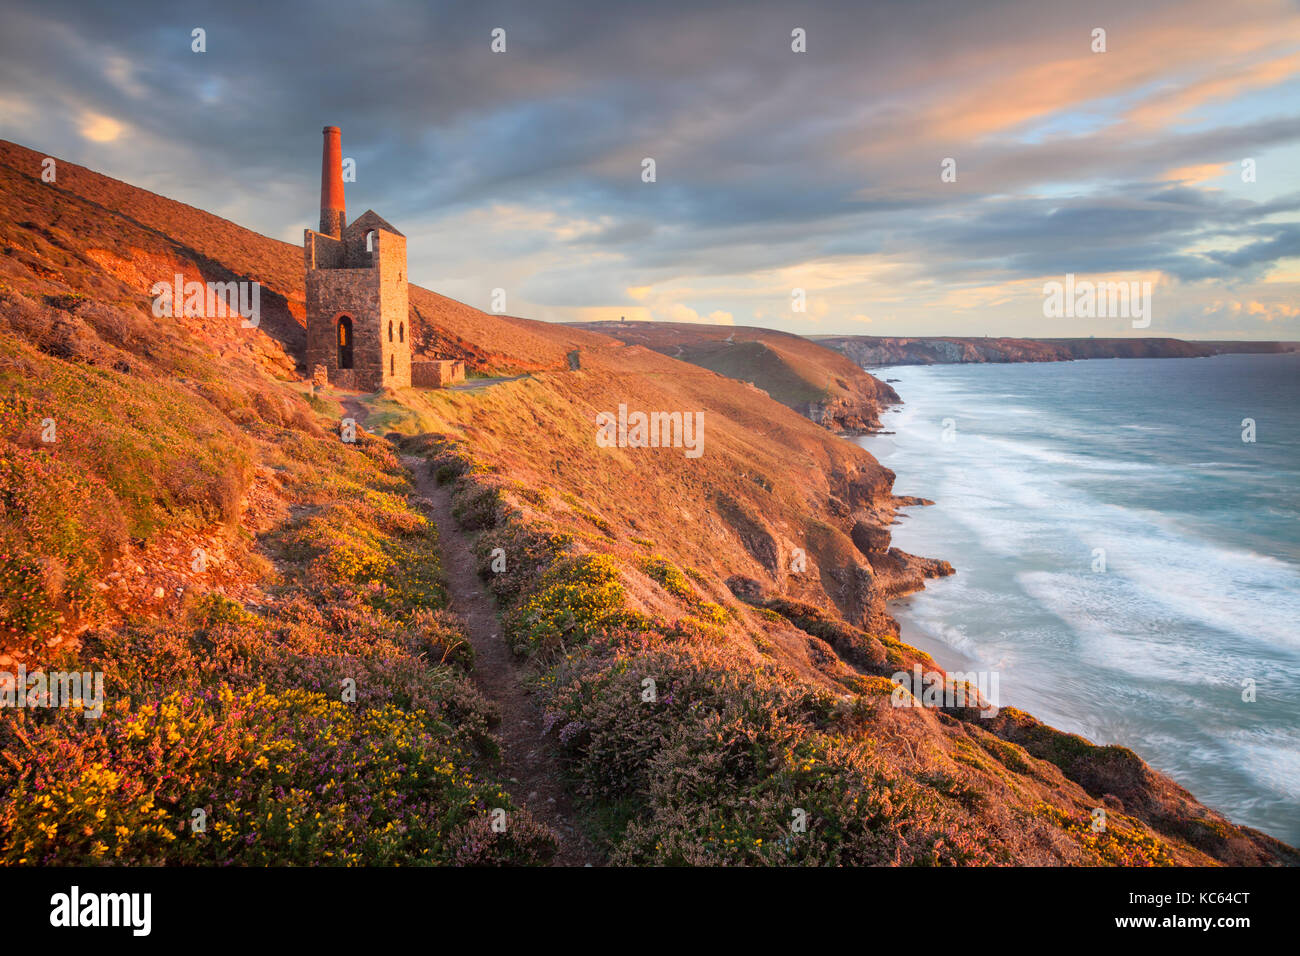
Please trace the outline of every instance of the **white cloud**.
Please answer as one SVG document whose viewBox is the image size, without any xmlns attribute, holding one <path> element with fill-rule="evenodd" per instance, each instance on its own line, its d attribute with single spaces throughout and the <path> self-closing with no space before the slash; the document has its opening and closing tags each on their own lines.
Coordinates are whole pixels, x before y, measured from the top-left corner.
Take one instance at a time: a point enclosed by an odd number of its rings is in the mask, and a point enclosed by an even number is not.
<svg viewBox="0 0 1300 956">
<path fill-rule="evenodd" d="M 113 118 L 100 114 L 87 112 L 82 114 L 80 130 L 81 136 L 93 142 L 102 143 L 111 142 L 117 139 L 123 131 L 123 125 Z"/>
</svg>

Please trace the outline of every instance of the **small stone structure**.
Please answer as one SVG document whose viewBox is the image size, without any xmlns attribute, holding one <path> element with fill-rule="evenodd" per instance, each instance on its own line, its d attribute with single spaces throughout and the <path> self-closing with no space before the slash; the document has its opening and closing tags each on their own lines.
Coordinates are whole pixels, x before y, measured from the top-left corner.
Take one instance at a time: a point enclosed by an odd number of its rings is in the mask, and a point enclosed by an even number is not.
<svg viewBox="0 0 1300 956">
<path fill-rule="evenodd" d="M 465 364 L 463 360 L 453 359 L 441 359 L 437 360 L 416 360 L 411 363 L 411 384 L 415 387 L 442 388 L 465 380 Z"/>
</svg>

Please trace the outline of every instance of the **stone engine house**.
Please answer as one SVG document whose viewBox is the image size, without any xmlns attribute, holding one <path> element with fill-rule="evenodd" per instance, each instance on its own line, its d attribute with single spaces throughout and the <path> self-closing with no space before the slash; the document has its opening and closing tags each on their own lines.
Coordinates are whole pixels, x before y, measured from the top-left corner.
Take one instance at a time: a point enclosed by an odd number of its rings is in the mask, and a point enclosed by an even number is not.
<svg viewBox="0 0 1300 956">
<path fill-rule="evenodd" d="M 406 237 L 371 210 L 347 225 L 342 174 L 341 135 L 339 127 L 325 127 L 322 160 L 320 231 L 305 229 L 304 250 L 306 281 L 307 366 L 315 375 L 322 367 L 330 384 L 343 388 L 372 391 L 387 387 L 403 388 L 412 386 L 412 330 L 409 324 Z"/>
</svg>

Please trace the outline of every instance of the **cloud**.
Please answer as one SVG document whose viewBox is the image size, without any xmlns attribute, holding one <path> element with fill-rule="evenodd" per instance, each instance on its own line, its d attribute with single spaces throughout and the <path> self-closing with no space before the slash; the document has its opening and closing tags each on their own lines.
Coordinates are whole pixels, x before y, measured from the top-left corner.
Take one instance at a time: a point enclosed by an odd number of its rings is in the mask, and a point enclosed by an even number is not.
<svg viewBox="0 0 1300 956">
<path fill-rule="evenodd" d="M 1229 163 L 1208 163 L 1172 168 L 1161 177 L 1166 181 L 1183 185 L 1194 185 L 1214 179 L 1226 173 Z"/>
<path fill-rule="evenodd" d="M 1215 302 L 1212 307 L 1206 310 L 1208 314 L 1226 313 L 1236 317 L 1244 316 L 1257 318 L 1267 323 L 1300 317 L 1300 307 L 1289 303 L 1279 302 L 1263 302 L 1252 300 L 1246 301 Z"/>
<path fill-rule="evenodd" d="M 80 132 L 84 138 L 97 143 L 105 143 L 114 141 L 119 137 L 123 130 L 122 124 L 110 117 L 94 113 L 85 113 L 82 118 Z"/>
<path fill-rule="evenodd" d="M 780 1 L 616 5 L 568 0 L 544 6 L 383 3 L 377 15 L 358 18 L 348 2 L 290 2 L 179 13 L 165 0 L 90 5 L 69 0 L 10 0 L 0 44 L 0 106 L 0 135 L 237 220 L 268 235 L 295 237 L 315 218 L 321 125 L 341 125 L 345 154 L 358 160 L 358 181 L 347 188 L 352 209 L 374 208 L 408 234 L 412 279 L 482 305 L 493 287 L 508 288 L 513 312 L 544 318 L 674 313 L 822 332 L 854 329 L 868 316 L 879 334 L 1010 332 L 1034 327 L 1022 289 L 1048 275 L 1155 273 L 1179 284 L 1184 302 L 1170 320 L 1197 331 L 1211 301 L 1274 301 L 1261 291 L 1295 288 L 1275 277 L 1296 252 L 1300 156 L 1300 10 L 1273 0 L 1203 0 L 1135 5 L 1128 0 L 1099 0 L 1084 21 L 1067 6 L 951 0 L 881 6 L 826 0 L 798 7 L 809 52 L 790 52 L 790 6 Z M 384 50 L 377 61 L 339 61 L 340 36 L 354 49 Z M 1244 185 L 1235 174 L 1245 156 L 1258 159 L 1258 183 Z M 508 30 L 508 53 L 491 53 L 488 30 L 498 24 Z M 950 155 L 959 163 L 956 183 L 940 182 L 939 161 Z M 1094 22 L 1108 28 L 1108 52 L 1089 50 Z M 209 53 L 191 52 L 189 30 L 205 27 Z M 809 312 L 790 312 L 793 287 L 807 289 Z M 657 183 L 639 179 L 644 156 L 657 159 Z"/>
</svg>

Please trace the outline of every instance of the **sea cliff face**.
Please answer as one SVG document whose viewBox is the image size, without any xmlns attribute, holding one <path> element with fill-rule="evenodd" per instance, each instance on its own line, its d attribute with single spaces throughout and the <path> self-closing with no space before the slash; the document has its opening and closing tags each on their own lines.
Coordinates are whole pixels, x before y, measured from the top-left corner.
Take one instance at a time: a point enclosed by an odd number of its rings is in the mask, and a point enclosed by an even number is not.
<svg viewBox="0 0 1300 956">
<path fill-rule="evenodd" d="M 1233 353 L 1264 353 L 1296 351 L 1300 342 L 1195 342 L 1169 338 L 1084 338 L 1038 339 L 971 337 L 830 336 L 813 338 L 816 342 L 841 353 L 863 367 L 890 365 L 1037 362 L 1047 362 L 1102 358 L 1188 358 Z"/>
</svg>

